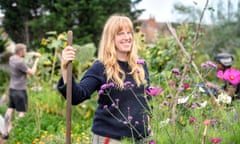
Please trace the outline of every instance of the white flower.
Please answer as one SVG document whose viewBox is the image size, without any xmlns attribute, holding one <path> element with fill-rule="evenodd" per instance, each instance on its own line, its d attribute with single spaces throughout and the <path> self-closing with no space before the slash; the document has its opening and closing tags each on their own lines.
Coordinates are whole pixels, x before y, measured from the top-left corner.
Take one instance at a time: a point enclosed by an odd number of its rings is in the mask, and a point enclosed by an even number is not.
<svg viewBox="0 0 240 144">
<path fill-rule="evenodd" d="M 165 121 L 161 121 L 160 124 L 162 126 L 163 126 L 167 125 L 170 121 L 170 119 L 168 117 Z"/>
<path fill-rule="evenodd" d="M 231 104 L 232 98 L 231 96 L 227 95 L 227 93 L 220 93 L 222 94 L 218 95 L 218 99 L 215 100 L 219 103 L 222 102 L 222 103 Z"/>
<path fill-rule="evenodd" d="M 178 99 L 178 104 L 182 104 L 187 102 L 189 98 L 189 96 L 181 98 Z"/>
<path fill-rule="evenodd" d="M 198 107 L 195 108 L 200 109 L 206 107 L 207 103 L 207 101 L 205 101 L 201 103 L 199 101 L 197 104 Z"/>
</svg>

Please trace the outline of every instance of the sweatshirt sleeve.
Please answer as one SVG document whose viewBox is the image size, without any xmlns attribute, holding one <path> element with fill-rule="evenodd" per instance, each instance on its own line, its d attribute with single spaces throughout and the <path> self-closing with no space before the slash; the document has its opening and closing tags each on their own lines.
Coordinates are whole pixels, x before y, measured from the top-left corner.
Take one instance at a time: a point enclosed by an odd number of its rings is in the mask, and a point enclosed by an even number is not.
<svg viewBox="0 0 240 144">
<path fill-rule="evenodd" d="M 77 83 L 75 79 L 73 77 L 72 82 L 72 104 L 75 105 L 76 105 L 82 102 L 87 99 L 90 99 L 91 95 L 97 90 L 99 90 L 100 86 L 104 83 L 104 68 L 102 64 L 98 61 L 96 61 L 87 71 L 79 82 Z M 63 82 L 63 78 L 60 78 L 59 82 L 58 80 L 58 85 L 57 87 L 59 92 L 66 98 L 66 92 L 67 84 L 64 84 Z"/>
</svg>

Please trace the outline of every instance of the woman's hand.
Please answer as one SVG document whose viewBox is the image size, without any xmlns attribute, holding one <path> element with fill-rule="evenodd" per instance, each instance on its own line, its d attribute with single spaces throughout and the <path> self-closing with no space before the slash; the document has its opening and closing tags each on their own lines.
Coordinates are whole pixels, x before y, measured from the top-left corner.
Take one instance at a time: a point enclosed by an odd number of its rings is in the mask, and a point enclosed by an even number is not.
<svg viewBox="0 0 240 144">
<path fill-rule="evenodd" d="M 75 49 L 71 46 L 67 46 L 62 52 L 61 65 L 63 69 L 66 69 L 67 65 L 69 62 L 74 60 L 75 58 L 76 53 L 76 49 Z"/>
</svg>

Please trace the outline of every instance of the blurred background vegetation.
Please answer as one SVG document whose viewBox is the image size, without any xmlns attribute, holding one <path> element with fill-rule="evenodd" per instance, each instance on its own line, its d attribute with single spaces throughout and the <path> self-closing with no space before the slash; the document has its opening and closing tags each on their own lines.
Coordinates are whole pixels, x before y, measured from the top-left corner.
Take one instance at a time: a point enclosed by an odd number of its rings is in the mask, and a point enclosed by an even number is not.
<svg viewBox="0 0 240 144">
<path fill-rule="evenodd" d="M 58 0 L 7 0 L 5 1 L 0 1 L 0 8 L 4 15 L 4 18 L 0 30 L 0 95 L 7 95 L 9 80 L 9 75 L 7 62 L 12 50 L 8 48 L 14 43 L 22 42 L 29 46 L 29 51 L 37 51 L 44 54 L 40 61 L 37 76 L 29 79 L 30 111 L 26 117 L 14 123 L 15 127 L 10 136 L 13 136 L 8 143 L 16 143 L 20 141 L 23 143 L 40 143 L 41 140 L 47 143 L 64 143 L 65 106 L 65 102 L 56 90 L 56 84 L 60 74 L 59 70 L 60 66 L 60 53 L 66 43 L 66 33 L 69 29 L 73 31 L 74 46 L 78 49 L 77 55 L 80 58 L 73 62 L 73 73 L 78 80 L 96 58 L 96 54 L 101 32 L 105 21 L 110 14 L 117 13 L 122 13 L 130 16 L 135 23 L 136 29 L 136 37 L 139 47 L 141 57 L 145 58 L 150 70 L 152 83 L 156 85 L 164 85 L 165 80 L 171 76 L 171 69 L 177 67 L 181 69 L 188 61 L 184 55 L 179 49 L 178 45 L 172 36 L 159 34 L 154 43 L 148 44 L 145 38 L 145 34 L 141 32 L 141 22 L 137 19 L 144 10 L 135 8 L 135 5 L 141 2 L 142 0 L 77 0 L 70 0 L 66 1 Z M 185 6 L 180 3 L 176 3 L 174 7 L 174 12 L 182 15 L 178 23 L 173 24 L 181 41 L 188 52 L 194 54 L 194 61 L 200 68 L 200 64 L 208 60 L 213 60 L 213 57 L 219 52 L 229 52 L 235 57 L 234 67 L 240 68 L 240 0 L 238 0 L 238 5 L 236 11 L 233 11 L 233 0 L 228 0 L 228 4 L 224 5 L 222 0 L 218 0 L 218 5 L 215 7 L 206 7 L 211 16 L 211 24 L 202 24 L 199 39 L 197 43 L 195 51 L 191 52 L 194 36 L 196 32 L 196 28 L 202 10 L 189 6 Z M 75 143 L 83 142 L 89 142 L 91 121 L 95 110 L 97 94 L 94 94 L 92 99 L 85 102 L 73 108 L 73 135 L 73 139 Z M 200 82 L 191 68 L 190 73 L 193 78 L 194 83 Z M 7 106 L 5 102 L 0 108 L 1 115 L 4 113 Z M 215 76 L 208 73 L 209 81 Z M 31 65 L 31 56 L 26 58 Z"/>
</svg>

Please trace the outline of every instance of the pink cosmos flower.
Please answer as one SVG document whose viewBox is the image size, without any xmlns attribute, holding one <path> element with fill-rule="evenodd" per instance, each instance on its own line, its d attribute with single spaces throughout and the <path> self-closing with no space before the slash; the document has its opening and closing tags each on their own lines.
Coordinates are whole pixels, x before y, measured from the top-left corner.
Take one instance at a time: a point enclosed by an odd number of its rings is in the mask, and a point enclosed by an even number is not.
<svg viewBox="0 0 240 144">
<path fill-rule="evenodd" d="M 211 136 L 210 140 L 212 143 L 217 144 L 221 142 L 221 138 L 217 137 L 213 138 Z"/>
<path fill-rule="evenodd" d="M 228 81 L 229 82 L 234 85 L 238 84 L 240 81 L 240 71 L 232 68 L 225 70 L 224 72 L 221 70 L 217 72 L 217 77 Z"/>
<path fill-rule="evenodd" d="M 209 125 L 211 122 L 211 120 L 207 119 L 209 120 L 205 120 L 204 123 L 205 125 Z"/>
<path fill-rule="evenodd" d="M 154 87 L 150 87 L 146 90 L 146 94 L 152 96 L 156 96 L 161 94 L 162 92 L 162 88 Z"/>
</svg>

